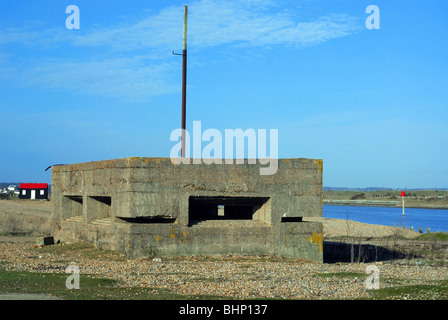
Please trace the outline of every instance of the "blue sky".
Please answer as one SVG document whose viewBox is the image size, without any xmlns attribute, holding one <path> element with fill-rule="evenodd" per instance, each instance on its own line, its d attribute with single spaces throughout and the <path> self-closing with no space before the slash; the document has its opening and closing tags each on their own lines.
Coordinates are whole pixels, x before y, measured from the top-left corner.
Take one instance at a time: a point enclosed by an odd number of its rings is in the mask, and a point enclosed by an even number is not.
<svg viewBox="0 0 448 320">
<path fill-rule="evenodd" d="M 51 182 L 51 171 L 43 171 L 51 164 L 84 162 L 134 156 L 168 157 L 175 142 L 170 141 L 170 134 L 181 123 L 181 57 L 172 55 L 171 51 L 182 52 L 183 5 L 189 6 L 188 44 L 187 131 L 195 120 L 201 120 L 203 129 L 278 129 L 278 152 L 280 158 L 298 157 L 324 159 L 324 186 L 369 187 L 448 187 L 448 37 L 447 1 L 391 0 L 320 0 L 272 1 L 268 0 L 222 1 L 209 0 L 171 1 L 1 0 L 0 6 L 0 181 Z M 74 4 L 80 9 L 80 29 L 67 29 L 65 8 Z M 376 5 L 380 11 L 380 29 L 367 29 L 365 25 L 368 5 Z"/>
</svg>

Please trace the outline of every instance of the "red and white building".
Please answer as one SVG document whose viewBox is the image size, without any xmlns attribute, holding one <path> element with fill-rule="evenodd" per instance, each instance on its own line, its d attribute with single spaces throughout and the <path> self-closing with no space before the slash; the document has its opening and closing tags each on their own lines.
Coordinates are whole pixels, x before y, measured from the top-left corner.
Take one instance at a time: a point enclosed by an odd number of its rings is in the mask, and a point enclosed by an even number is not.
<svg viewBox="0 0 448 320">
<path fill-rule="evenodd" d="M 21 183 L 19 189 L 19 199 L 48 199 L 48 184 L 46 183 Z"/>
</svg>

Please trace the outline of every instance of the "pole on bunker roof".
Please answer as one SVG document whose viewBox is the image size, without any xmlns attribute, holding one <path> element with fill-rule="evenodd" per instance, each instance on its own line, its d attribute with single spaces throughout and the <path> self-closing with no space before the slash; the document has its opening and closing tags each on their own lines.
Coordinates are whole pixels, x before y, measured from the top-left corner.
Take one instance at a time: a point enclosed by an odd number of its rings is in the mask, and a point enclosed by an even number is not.
<svg viewBox="0 0 448 320">
<path fill-rule="evenodd" d="M 185 141 L 186 119 L 186 93 L 187 59 L 187 28 L 188 10 L 188 6 L 184 5 L 184 18 L 183 41 L 183 50 L 182 57 L 183 55 L 182 72 L 182 130 L 181 153 L 181 157 L 184 158 L 185 156 Z"/>
<path fill-rule="evenodd" d="M 172 53 L 175 55 L 183 55 L 182 68 L 182 119 L 181 126 L 182 130 L 181 143 L 181 157 L 185 159 L 185 142 L 186 120 L 186 88 L 187 66 L 187 30 L 188 10 L 188 6 L 184 5 L 184 16 L 183 39 L 183 53 L 181 54 L 176 53 L 173 51 Z"/>
</svg>

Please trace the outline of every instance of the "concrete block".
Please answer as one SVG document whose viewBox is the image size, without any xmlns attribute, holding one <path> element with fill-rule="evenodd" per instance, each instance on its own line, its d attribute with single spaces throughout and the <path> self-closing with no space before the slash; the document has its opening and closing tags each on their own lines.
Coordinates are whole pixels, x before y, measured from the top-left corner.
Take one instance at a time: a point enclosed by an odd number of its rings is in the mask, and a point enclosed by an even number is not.
<svg viewBox="0 0 448 320">
<path fill-rule="evenodd" d="M 36 245 L 39 246 L 53 245 L 54 244 L 54 240 L 53 236 L 49 236 L 47 237 L 38 237 L 36 240 Z"/>
</svg>

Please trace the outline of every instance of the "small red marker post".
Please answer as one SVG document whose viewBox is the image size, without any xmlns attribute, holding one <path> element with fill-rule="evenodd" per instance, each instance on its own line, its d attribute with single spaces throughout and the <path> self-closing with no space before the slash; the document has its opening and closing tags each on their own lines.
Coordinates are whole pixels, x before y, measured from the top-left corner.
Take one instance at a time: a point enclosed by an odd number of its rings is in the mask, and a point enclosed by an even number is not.
<svg viewBox="0 0 448 320">
<path fill-rule="evenodd" d="M 406 195 L 404 191 L 401 191 L 402 202 L 403 212 L 402 214 L 404 217 L 405 213 L 405 202 L 404 200 Z"/>
</svg>

